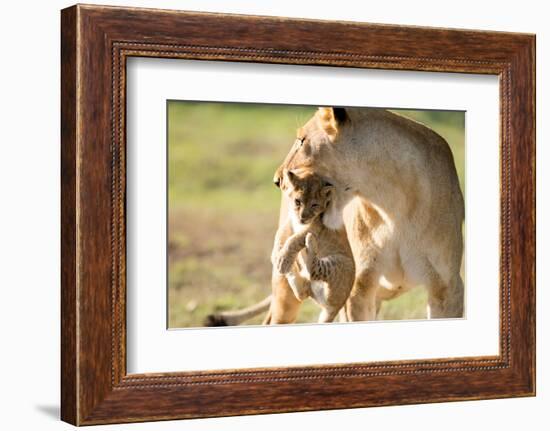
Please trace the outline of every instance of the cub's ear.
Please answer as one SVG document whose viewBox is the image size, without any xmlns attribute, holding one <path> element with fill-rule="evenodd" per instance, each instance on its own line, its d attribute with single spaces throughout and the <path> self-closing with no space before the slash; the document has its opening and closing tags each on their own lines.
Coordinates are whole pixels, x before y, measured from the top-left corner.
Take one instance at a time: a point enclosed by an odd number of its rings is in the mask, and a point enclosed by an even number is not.
<svg viewBox="0 0 550 431">
<path fill-rule="evenodd" d="M 324 196 L 329 196 L 332 192 L 334 189 L 334 185 L 328 181 L 324 181 L 322 189 L 322 192 Z"/>
<path fill-rule="evenodd" d="M 335 140 L 339 132 L 339 130 L 342 126 L 348 119 L 348 116 L 345 108 L 331 107 L 321 107 L 317 112 L 318 121 L 321 127 L 329 137 L 331 141 Z"/>
<path fill-rule="evenodd" d="M 298 178 L 296 174 L 292 171 L 288 170 L 285 170 L 286 178 L 288 179 L 289 183 L 295 186 Z"/>
</svg>

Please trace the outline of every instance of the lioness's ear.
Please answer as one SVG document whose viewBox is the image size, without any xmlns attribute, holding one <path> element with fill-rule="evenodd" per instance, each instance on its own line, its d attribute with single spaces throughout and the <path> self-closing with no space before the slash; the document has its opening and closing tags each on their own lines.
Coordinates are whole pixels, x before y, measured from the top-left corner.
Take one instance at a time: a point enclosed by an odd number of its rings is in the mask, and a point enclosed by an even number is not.
<svg viewBox="0 0 550 431">
<path fill-rule="evenodd" d="M 318 114 L 319 124 L 332 141 L 334 141 L 341 127 L 348 119 L 348 117 L 345 108 L 339 108 L 335 107 L 333 108 L 323 107 L 318 109 Z"/>
<path fill-rule="evenodd" d="M 345 108 L 341 108 L 336 107 L 332 108 L 334 117 L 337 122 L 341 124 L 348 120 L 348 116 L 347 112 Z"/>
<path fill-rule="evenodd" d="M 273 182 L 275 185 L 275 186 L 280 188 L 281 186 L 281 182 L 282 178 L 281 176 L 280 169 L 278 169 L 275 174 L 273 178 Z"/>
</svg>

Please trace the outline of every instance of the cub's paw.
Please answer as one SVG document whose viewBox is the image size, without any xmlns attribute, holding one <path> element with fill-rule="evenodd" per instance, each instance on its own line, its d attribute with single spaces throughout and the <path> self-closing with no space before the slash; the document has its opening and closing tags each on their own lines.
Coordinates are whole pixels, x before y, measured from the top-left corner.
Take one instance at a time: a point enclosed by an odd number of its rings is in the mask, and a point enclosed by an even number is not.
<svg viewBox="0 0 550 431">
<path fill-rule="evenodd" d="M 278 272 L 283 275 L 288 273 L 291 272 L 292 266 L 294 262 L 294 261 L 291 257 L 286 254 L 282 254 L 277 257 L 275 266 Z"/>
<path fill-rule="evenodd" d="M 306 281 L 302 278 L 293 273 L 288 273 L 286 277 L 291 288 L 295 296 L 299 301 L 303 301 L 311 296 L 311 292 L 310 283 Z"/>
<path fill-rule="evenodd" d="M 305 287 L 300 290 L 295 292 L 294 292 L 296 297 L 301 301 L 303 301 L 312 296 L 312 292 L 310 288 L 309 287 Z"/>
<path fill-rule="evenodd" d="M 317 241 L 315 237 L 312 233 L 308 233 L 305 240 L 306 247 L 308 254 L 313 255 L 317 255 L 318 249 Z"/>
</svg>

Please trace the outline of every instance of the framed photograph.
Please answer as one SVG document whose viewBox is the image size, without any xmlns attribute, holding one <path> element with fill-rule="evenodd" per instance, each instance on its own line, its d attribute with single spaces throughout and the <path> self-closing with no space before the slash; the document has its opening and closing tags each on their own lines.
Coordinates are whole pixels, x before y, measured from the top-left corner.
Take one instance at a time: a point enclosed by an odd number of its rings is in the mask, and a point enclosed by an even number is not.
<svg viewBox="0 0 550 431">
<path fill-rule="evenodd" d="M 82 5 L 61 11 L 62 87 L 62 347 L 61 416 L 65 422 L 82 425 L 528 396 L 535 395 L 535 35 Z"/>
</svg>

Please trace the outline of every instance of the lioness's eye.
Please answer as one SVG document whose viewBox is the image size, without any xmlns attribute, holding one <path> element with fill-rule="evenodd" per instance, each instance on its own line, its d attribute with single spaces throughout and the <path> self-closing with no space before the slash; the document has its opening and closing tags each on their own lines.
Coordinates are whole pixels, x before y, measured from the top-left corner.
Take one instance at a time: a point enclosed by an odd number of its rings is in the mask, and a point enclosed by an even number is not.
<svg viewBox="0 0 550 431">
<path fill-rule="evenodd" d="M 297 207 L 299 207 L 301 205 L 301 201 L 299 199 L 295 199 L 295 200 L 294 202 Z"/>
</svg>

